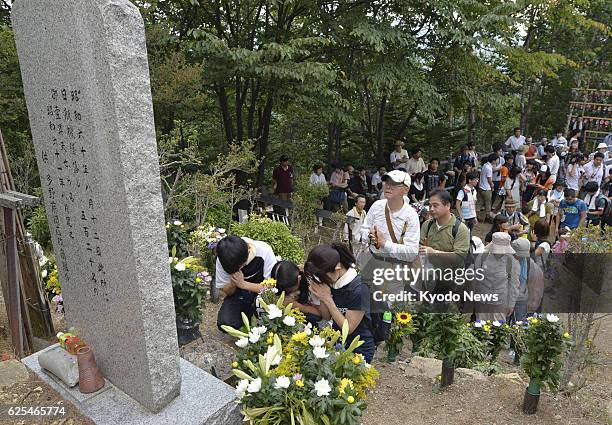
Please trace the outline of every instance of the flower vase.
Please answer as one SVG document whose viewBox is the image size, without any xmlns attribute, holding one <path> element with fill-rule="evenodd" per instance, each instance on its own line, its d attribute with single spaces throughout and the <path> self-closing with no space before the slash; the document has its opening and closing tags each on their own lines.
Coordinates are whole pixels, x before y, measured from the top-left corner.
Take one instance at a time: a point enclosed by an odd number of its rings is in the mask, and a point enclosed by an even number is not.
<svg viewBox="0 0 612 425">
<path fill-rule="evenodd" d="M 442 364 L 441 381 L 440 386 L 445 387 L 453 384 L 454 380 L 454 375 L 455 369 L 453 360 L 449 358 L 444 358 Z"/>
<path fill-rule="evenodd" d="M 397 345 L 393 344 L 389 344 L 387 348 L 387 363 L 391 363 L 395 362 L 399 353 L 400 349 Z"/>
<path fill-rule="evenodd" d="M 81 346 L 77 352 L 77 361 L 79 373 L 79 391 L 86 394 L 95 392 L 104 387 L 105 381 L 100 370 L 97 365 L 94 354 L 90 346 Z"/>
<path fill-rule="evenodd" d="M 540 394 L 540 385 L 533 379 L 531 379 L 529 385 L 526 389 L 524 396 L 523 404 L 522 409 L 524 414 L 535 414 L 538 406 Z"/>
<path fill-rule="evenodd" d="M 179 346 L 185 345 L 199 338 L 201 338 L 201 334 L 199 328 L 199 321 L 193 320 L 188 318 L 178 317 L 176 319 L 178 342 Z"/>
</svg>

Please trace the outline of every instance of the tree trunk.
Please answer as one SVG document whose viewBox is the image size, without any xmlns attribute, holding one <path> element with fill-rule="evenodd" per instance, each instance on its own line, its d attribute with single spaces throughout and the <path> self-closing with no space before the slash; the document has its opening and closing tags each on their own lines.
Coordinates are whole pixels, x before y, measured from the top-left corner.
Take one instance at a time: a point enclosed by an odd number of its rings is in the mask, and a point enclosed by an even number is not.
<svg viewBox="0 0 612 425">
<path fill-rule="evenodd" d="M 468 106 L 468 143 L 476 143 L 476 106 L 472 104 Z"/>
<path fill-rule="evenodd" d="M 234 139 L 234 133 L 231 115 L 229 107 L 228 99 L 227 94 L 224 87 L 215 84 L 215 89 L 222 114 L 223 125 L 226 137 L 226 142 L 231 143 Z"/>
<path fill-rule="evenodd" d="M 262 114 L 261 117 L 257 135 L 258 151 L 258 158 L 260 161 L 256 183 L 257 187 L 263 185 L 264 181 L 265 157 L 267 154 L 268 147 L 269 129 L 273 104 L 273 94 L 271 94 L 267 101 Z"/>
<path fill-rule="evenodd" d="M 376 153 L 376 157 L 378 165 L 383 163 L 384 139 L 384 115 L 387 102 L 387 95 L 385 94 L 382 99 L 380 103 L 378 119 L 377 126 Z"/>
</svg>

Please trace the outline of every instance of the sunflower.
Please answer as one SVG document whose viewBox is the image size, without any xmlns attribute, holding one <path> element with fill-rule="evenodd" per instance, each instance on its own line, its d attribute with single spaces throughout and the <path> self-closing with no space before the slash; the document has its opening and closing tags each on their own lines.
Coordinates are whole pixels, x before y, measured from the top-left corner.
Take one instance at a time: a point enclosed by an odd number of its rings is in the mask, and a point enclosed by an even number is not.
<svg viewBox="0 0 612 425">
<path fill-rule="evenodd" d="M 404 312 L 399 312 L 397 313 L 396 314 L 396 320 L 399 324 L 404 325 L 405 325 L 409 324 L 412 319 L 412 318 L 411 314 Z"/>
</svg>

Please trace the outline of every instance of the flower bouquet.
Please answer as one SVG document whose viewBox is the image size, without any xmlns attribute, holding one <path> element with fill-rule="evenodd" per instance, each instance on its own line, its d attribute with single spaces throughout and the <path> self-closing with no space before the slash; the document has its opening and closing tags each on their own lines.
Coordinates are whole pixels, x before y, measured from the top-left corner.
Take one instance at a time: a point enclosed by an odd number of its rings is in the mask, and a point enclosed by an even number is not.
<svg viewBox="0 0 612 425">
<path fill-rule="evenodd" d="M 39 262 L 41 269 L 41 278 L 46 290 L 49 301 L 55 306 L 55 310 L 59 313 L 63 312 L 63 302 L 62 291 L 58 273 L 57 265 L 53 257 L 49 258 L 44 256 Z"/>
<path fill-rule="evenodd" d="M 176 246 L 172 250 L 172 255 L 169 259 L 176 315 L 177 317 L 177 328 L 179 335 L 179 344 L 182 345 L 200 336 L 198 325 L 201 320 L 201 312 L 200 307 L 208 291 L 211 279 L 207 272 L 199 263 L 199 259 L 192 257 L 187 257 L 182 259 L 176 258 Z"/>
<path fill-rule="evenodd" d="M 541 316 L 535 315 L 528 318 L 526 329 L 520 326 L 514 331 L 522 333 L 522 337 L 515 339 L 525 345 L 521 349 L 521 365 L 523 369 L 530 378 L 530 383 L 525 392 L 523 404 L 523 412 L 527 414 L 534 414 L 537 410 L 541 386 L 546 383 L 553 392 L 558 388 L 563 355 L 571 344 L 570 334 L 563 331 L 558 317 L 553 314 L 547 314 Z"/>
<path fill-rule="evenodd" d="M 188 254 L 187 245 L 188 247 L 188 238 L 189 232 L 185 224 L 178 220 L 174 220 L 166 223 L 165 228 L 166 228 L 169 251 L 171 251 L 173 247 L 176 247 L 176 251 L 179 256 L 187 256 Z"/>
<path fill-rule="evenodd" d="M 413 317 L 410 313 L 403 311 L 397 311 L 392 319 L 392 321 L 388 339 L 386 343 L 387 359 L 388 362 L 394 362 L 397 356 L 402 350 L 404 342 L 406 336 L 412 334 L 416 331 L 416 327 L 414 326 Z"/>
<path fill-rule="evenodd" d="M 461 341 L 462 332 L 465 328 L 463 316 L 457 313 L 432 313 L 427 320 L 427 331 L 430 335 L 430 342 L 439 359 L 442 360 L 441 388 L 452 384 L 454 380 L 454 372 L 455 366 L 454 361 L 458 351 L 462 348 L 462 339 Z"/>
<path fill-rule="evenodd" d="M 478 340 L 482 342 L 485 348 L 485 351 L 491 364 L 495 363 L 500 352 L 508 342 L 510 333 L 510 327 L 504 321 L 476 320 L 470 328 L 472 332 Z"/>
<path fill-rule="evenodd" d="M 226 326 L 222 327 L 227 333 L 237 338 L 236 344 L 240 349 L 237 360 L 233 364 L 233 374 L 240 379 L 236 387 L 236 394 L 245 422 L 255 425 L 315 424 L 320 423 L 327 425 L 338 424 L 357 425 L 365 408 L 366 390 L 374 386 L 378 375 L 377 371 L 364 361 L 363 356 L 354 352 L 362 343 L 357 336 L 347 348 L 348 322 L 343 323 L 342 332 L 328 328 L 318 331 L 305 322 L 303 315 L 289 305 L 283 307 L 284 292 L 275 303 L 267 303 L 261 298 L 259 303 L 264 312 L 252 325 L 243 313 L 244 327 L 242 331 Z"/>
</svg>

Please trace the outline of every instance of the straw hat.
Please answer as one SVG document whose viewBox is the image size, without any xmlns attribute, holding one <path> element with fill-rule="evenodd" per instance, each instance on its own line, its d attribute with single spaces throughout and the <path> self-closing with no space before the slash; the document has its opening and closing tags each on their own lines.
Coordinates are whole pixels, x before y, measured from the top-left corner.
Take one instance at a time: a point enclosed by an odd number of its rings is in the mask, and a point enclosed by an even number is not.
<svg viewBox="0 0 612 425">
<path fill-rule="evenodd" d="M 489 253 L 496 254 L 515 254 L 514 250 L 511 246 L 511 238 L 508 233 L 500 232 L 495 232 L 492 236 L 492 242 L 485 246 L 484 251 Z"/>
<path fill-rule="evenodd" d="M 404 142 L 400 140 L 398 140 L 394 142 L 394 146 L 399 146 L 403 147 L 404 146 Z"/>
<path fill-rule="evenodd" d="M 515 254 L 517 257 L 526 258 L 530 257 L 530 252 L 531 244 L 528 239 L 521 237 L 511 242 L 511 247 L 515 250 Z"/>
<path fill-rule="evenodd" d="M 608 149 L 608 145 L 604 142 L 600 142 L 602 143 L 599 143 L 596 149 L 596 150 L 603 149 Z"/>
<path fill-rule="evenodd" d="M 518 201 L 517 201 L 513 199 L 506 199 L 505 204 L 506 207 L 514 207 L 514 208 L 518 207 L 519 204 Z"/>
</svg>

